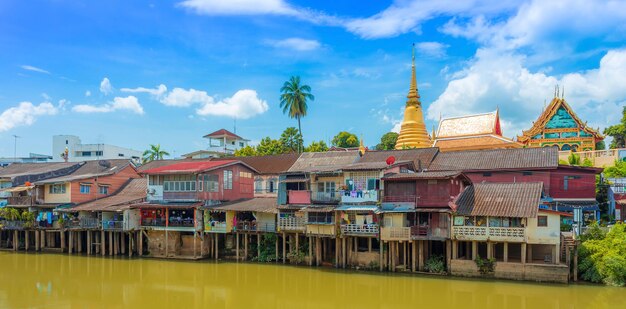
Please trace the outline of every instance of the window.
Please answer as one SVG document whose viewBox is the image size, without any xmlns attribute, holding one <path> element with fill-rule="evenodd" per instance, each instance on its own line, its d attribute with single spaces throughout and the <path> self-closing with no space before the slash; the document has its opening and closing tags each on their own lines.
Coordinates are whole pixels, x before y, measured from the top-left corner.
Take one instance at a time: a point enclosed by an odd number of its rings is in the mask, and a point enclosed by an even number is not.
<svg viewBox="0 0 626 309">
<path fill-rule="evenodd" d="M 252 173 L 248 172 L 246 172 L 240 171 L 239 176 L 239 177 L 244 178 L 252 178 Z"/>
<path fill-rule="evenodd" d="M 429 179 L 428 181 L 428 185 L 435 185 L 437 184 L 437 180 L 435 179 Z"/>
<path fill-rule="evenodd" d="M 308 223 L 319 224 L 332 224 L 333 222 L 333 213 L 331 212 L 309 212 L 308 215 Z"/>
<path fill-rule="evenodd" d="M 225 170 L 224 173 L 224 180 L 223 178 L 224 184 L 223 186 L 225 190 L 227 190 L 232 189 L 233 183 L 233 172 L 230 170 Z"/>
<path fill-rule="evenodd" d="M 103 156 L 103 151 L 96 151 L 96 156 Z"/>
<path fill-rule="evenodd" d="M 118 157 L 124 157 L 124 154 L 120 153 L 118 153 Z"/>
<path fill-rule="evenodd" d="M 263 179 L 261 178 L 256 178 L 254 184 L 254 188 L 255 192 L 260 193 L 264 192 L 263 191 Z"/>
<path fill-rule="evenodd" d="M 208 174 L 210 175 L 204 175 L 205 187 L 205 191 L 210 192 L 218 192 L 219 190 L 219 179 L 218 175 L 212 174 Z"/>
<path fill-rule="evenodd" d="M 80 184 L 80 193 L 83 194 L 89 194 L 90 192 L 90 187 L 92 187 L 88 184 Z"/>
<path fill-rule="evenodd" d="M 490 172 L 485 172 L 484 174 L 483 172 L 483 177 L 491 177 L 492 175 L 492 173 Z"/>
<path fill-rule="evenodd" d="M 193 175 L 168 175 L 164 177 L 163 185 L 164 187 L 164 192 L 191 192 L 196 191 L 196 177 Z"/>
<path fill-rule="evenodd" d="M 267 192 L 272 193 L 275 191 L 275 187 L 276 179 L 271 179 L 267 181 Z"/>
<path fill-rule="evenodd" d="M 244 142 L 239 142 L 240 147 L 244 147 Z"/>
<path fill-rule="evenodd" d="M 533 173 L 528 171 L 524 171 L 522 174 L 524 175 L 522 176 L 529 176 L 533 175 Z"/>
<path fill-rule="evenodd" d="M 108 195 L 109 191 L 109 187 L 107 186 L 99 186 L 99 194 L 106 195 Z"/>
<path fill-rule="evenodd" d="M 86 157 L 91 156 L 91 152 L 89 151 L 82 151 L 81 154 L 81 156 Z"/>
<path fill-rule="evenodd" d="M 563 189 L 564 190 L 568 190 L 569 186 L 569 180 L 574 180 L 582 178 L 579 176 L 564 176 Z"/>
<path fill-rule="evenodd" d="M 52 194 L 65 194 L 66 192 L 66 188 L 65 184 L 55 184 L 49 186 L 49 193 Z"/>
<path fill-rule="evenodd" d="M 548 221 L 547 216 L 537 216 L 537 226 L 540 227 L 547 227 L 548 225 Z"/>
</svg>

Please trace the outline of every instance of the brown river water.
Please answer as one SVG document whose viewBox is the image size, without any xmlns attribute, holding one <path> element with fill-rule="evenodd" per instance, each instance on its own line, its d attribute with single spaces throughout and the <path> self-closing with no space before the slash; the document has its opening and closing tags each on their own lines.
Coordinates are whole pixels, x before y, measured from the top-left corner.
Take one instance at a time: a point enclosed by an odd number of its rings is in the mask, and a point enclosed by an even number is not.
<svg viewBox="0 0 626 309">
<path fill-rule="evenodd" d="M 626 289 L 585 284 L 563 285 L 468 279 L 421 275 L 387 274 L 345 271 L 326 268 L 316 268 L 263 264 L 227 262 L 108 258 L 49 254 L 35 254 L 0 252 L 0 308 L 270 308 L 463 308 L 497 309 L 510 308 L 626 308 Z"/>
</svg>

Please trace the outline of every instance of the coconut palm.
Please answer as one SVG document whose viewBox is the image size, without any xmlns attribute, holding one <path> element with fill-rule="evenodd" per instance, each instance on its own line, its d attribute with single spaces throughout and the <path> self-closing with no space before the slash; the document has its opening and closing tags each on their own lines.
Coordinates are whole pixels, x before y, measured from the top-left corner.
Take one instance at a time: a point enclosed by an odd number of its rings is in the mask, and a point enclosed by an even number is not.
<svg viewBox="0 0 626 309">
<path fill-rule="evenodd" d="M 311 86 L 301 84 L 300 76 L 292 76 L 289 80 L 284 83 L 280 90 L 281 91 L 280 102 L 280 107 L 283 108 L 283 113 L 288 115 L 291 118 L 297 119 L 298 123 L 298 131 L 302 140 L 301 119 L 302 117 L 306 116 L 308 107 L 307 102 L 308 100 L 313 101 L 315 96 L 311 94 Z M 302 151 L 302 142 L 300 142 L 299 151 Z"/>
<path fill-rule="evenodd" d="M 145 163 L 155 160 L 162 160 L 165 156 L 169 156 L 170 154 L 166 151 L 161 149 L 160 144 L 150 144 L 150 148 L 149 149 L 144 151 L 142 160 Z"/>
</svg>

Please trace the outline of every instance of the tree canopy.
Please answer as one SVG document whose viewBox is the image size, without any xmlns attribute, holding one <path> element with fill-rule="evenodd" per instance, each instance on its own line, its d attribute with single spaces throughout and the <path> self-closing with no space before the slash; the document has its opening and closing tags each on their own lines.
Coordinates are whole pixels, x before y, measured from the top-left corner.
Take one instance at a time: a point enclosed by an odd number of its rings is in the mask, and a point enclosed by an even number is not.
<svg viewBox="0 0 626 309">
<path fill-rule="evenodd" d="M 280 137 L 279 141 L 285 149 L 286 152 L 298 152 L 302 143 L 302 137 L 298 130 L 294 127 L 287 127 L 283 132 Z"/>
<path fill-rule="evenodd" d="M 623 109 L 623 116 L 620 123 L 606 128 L 603 132 L 606 136 L 611 136 L 613 139 L 610 145 L 610 149 L 619 148 L 626 148 L 626 105 Z"/>
<path fill-rule="evenodd" d="M 354 134 L 350 133 L 346 131 L 342 131 L 337 134 L 332 140 L 332 145 L 336 147 L 348 148 L 353 147 L 358 147 L 359 145 L 359 141 L 358 137 Z"/>
<path fill-rule="evenodd" d="M 306 152 L 323 152 L 328 151 L 329 148 L 326 143 L 322 140 L 321 140 L 317 142 L 315 141 L 311 142 L 311 144 L 303 150 Z"/>
<path fill-rule="evenodd" d="M 620 286 L 626 285 L 626 225 L 622 223 L 618 223 L 607 232 L 605 232 L 598 227 L 597 223 L 594 222 L 587 232 L 581 236 L 582 242 L 579 251 L 579 259 L 578 270 L 583 280 L 599 283 L 603 283 L 611 285 Z"/>
<path fill-rule="evenodd" d="M 283 113 L 288 115 L 291 118 L 297 119 L 298 123 L 298 131 L 300 134 L 302 140 L 301 118 L 307 115 L 308 106 L 307 101 L 312 101 L 316 98 L 311 93 L 311 87 L 305 84 L 301 84 L 301 80 L 299 76 L 292 76 L 289 80 L 284 83 L 280 90 L 281 94 L 280 99 L 280 106 L 283 110 Z M 299 144 L 299 151 L 303 147 L 302 143 Z"/>
<path fill-rule="evenodd" d="M 143 163 L 145 163 L 156 160 L 161 160 L 166 156 L 170 156 L 169 152 L 165 151 L 166 150 L 161 149 L 160 144 L 150 144 L 150 148 L 144 151 L 142 158 Z"/>
<path fill-rule="evenodd" d="M 391 150 L 395 149 L 396 142 L 398 138 L 398 133 L 392 132 L 388 132 L 383 135 L 380 140 L 380 143 L 376 145 L 376 149 L 379 150 Z"/>
</svg>

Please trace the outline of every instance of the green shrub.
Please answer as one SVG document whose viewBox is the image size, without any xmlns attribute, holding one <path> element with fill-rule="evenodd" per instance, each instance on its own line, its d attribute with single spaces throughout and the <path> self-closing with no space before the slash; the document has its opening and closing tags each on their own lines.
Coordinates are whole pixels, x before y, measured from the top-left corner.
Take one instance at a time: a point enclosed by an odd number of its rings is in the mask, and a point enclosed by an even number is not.
<svg viewBox="0 0 626 309">
<path fill-rule="evenodd" d="M 433 273 L 444 273 L 446 272 L 445 261 L 443 256 L 439 255 L 434 255 L 429 258 L 426 261 L 424 266 L 426 271 Z"/>
<path fill-rule="evenodd" d="M 495 266 L 496 262 L 495 258 L 484 259 L 479 256 L 478 256 L 475 261 L 476 264 L 480 273 L 484 275 L 486 274 L 493 273 L 495 270 Z"/>
<path fill-rule="evenodd" d="M 260 255 L 252 259 L 253 261 L 264 262 L 271 262 L 276 260 L 276 252 L 275 245 L 278 237 L 274 234 L 263 234 L 260 245 L 261 247 Z"/>
<path fill-rule="evenodd" d="M 604 233 L 597 225 L 592 226 L 581 238 L 582 242 L 579 251 L 579 259 L 578 270 L 583 280 L 617 286 L 626 286 L 626 225 L 622 223 L 618 223 L 608 233 Z"/>
</svg>

